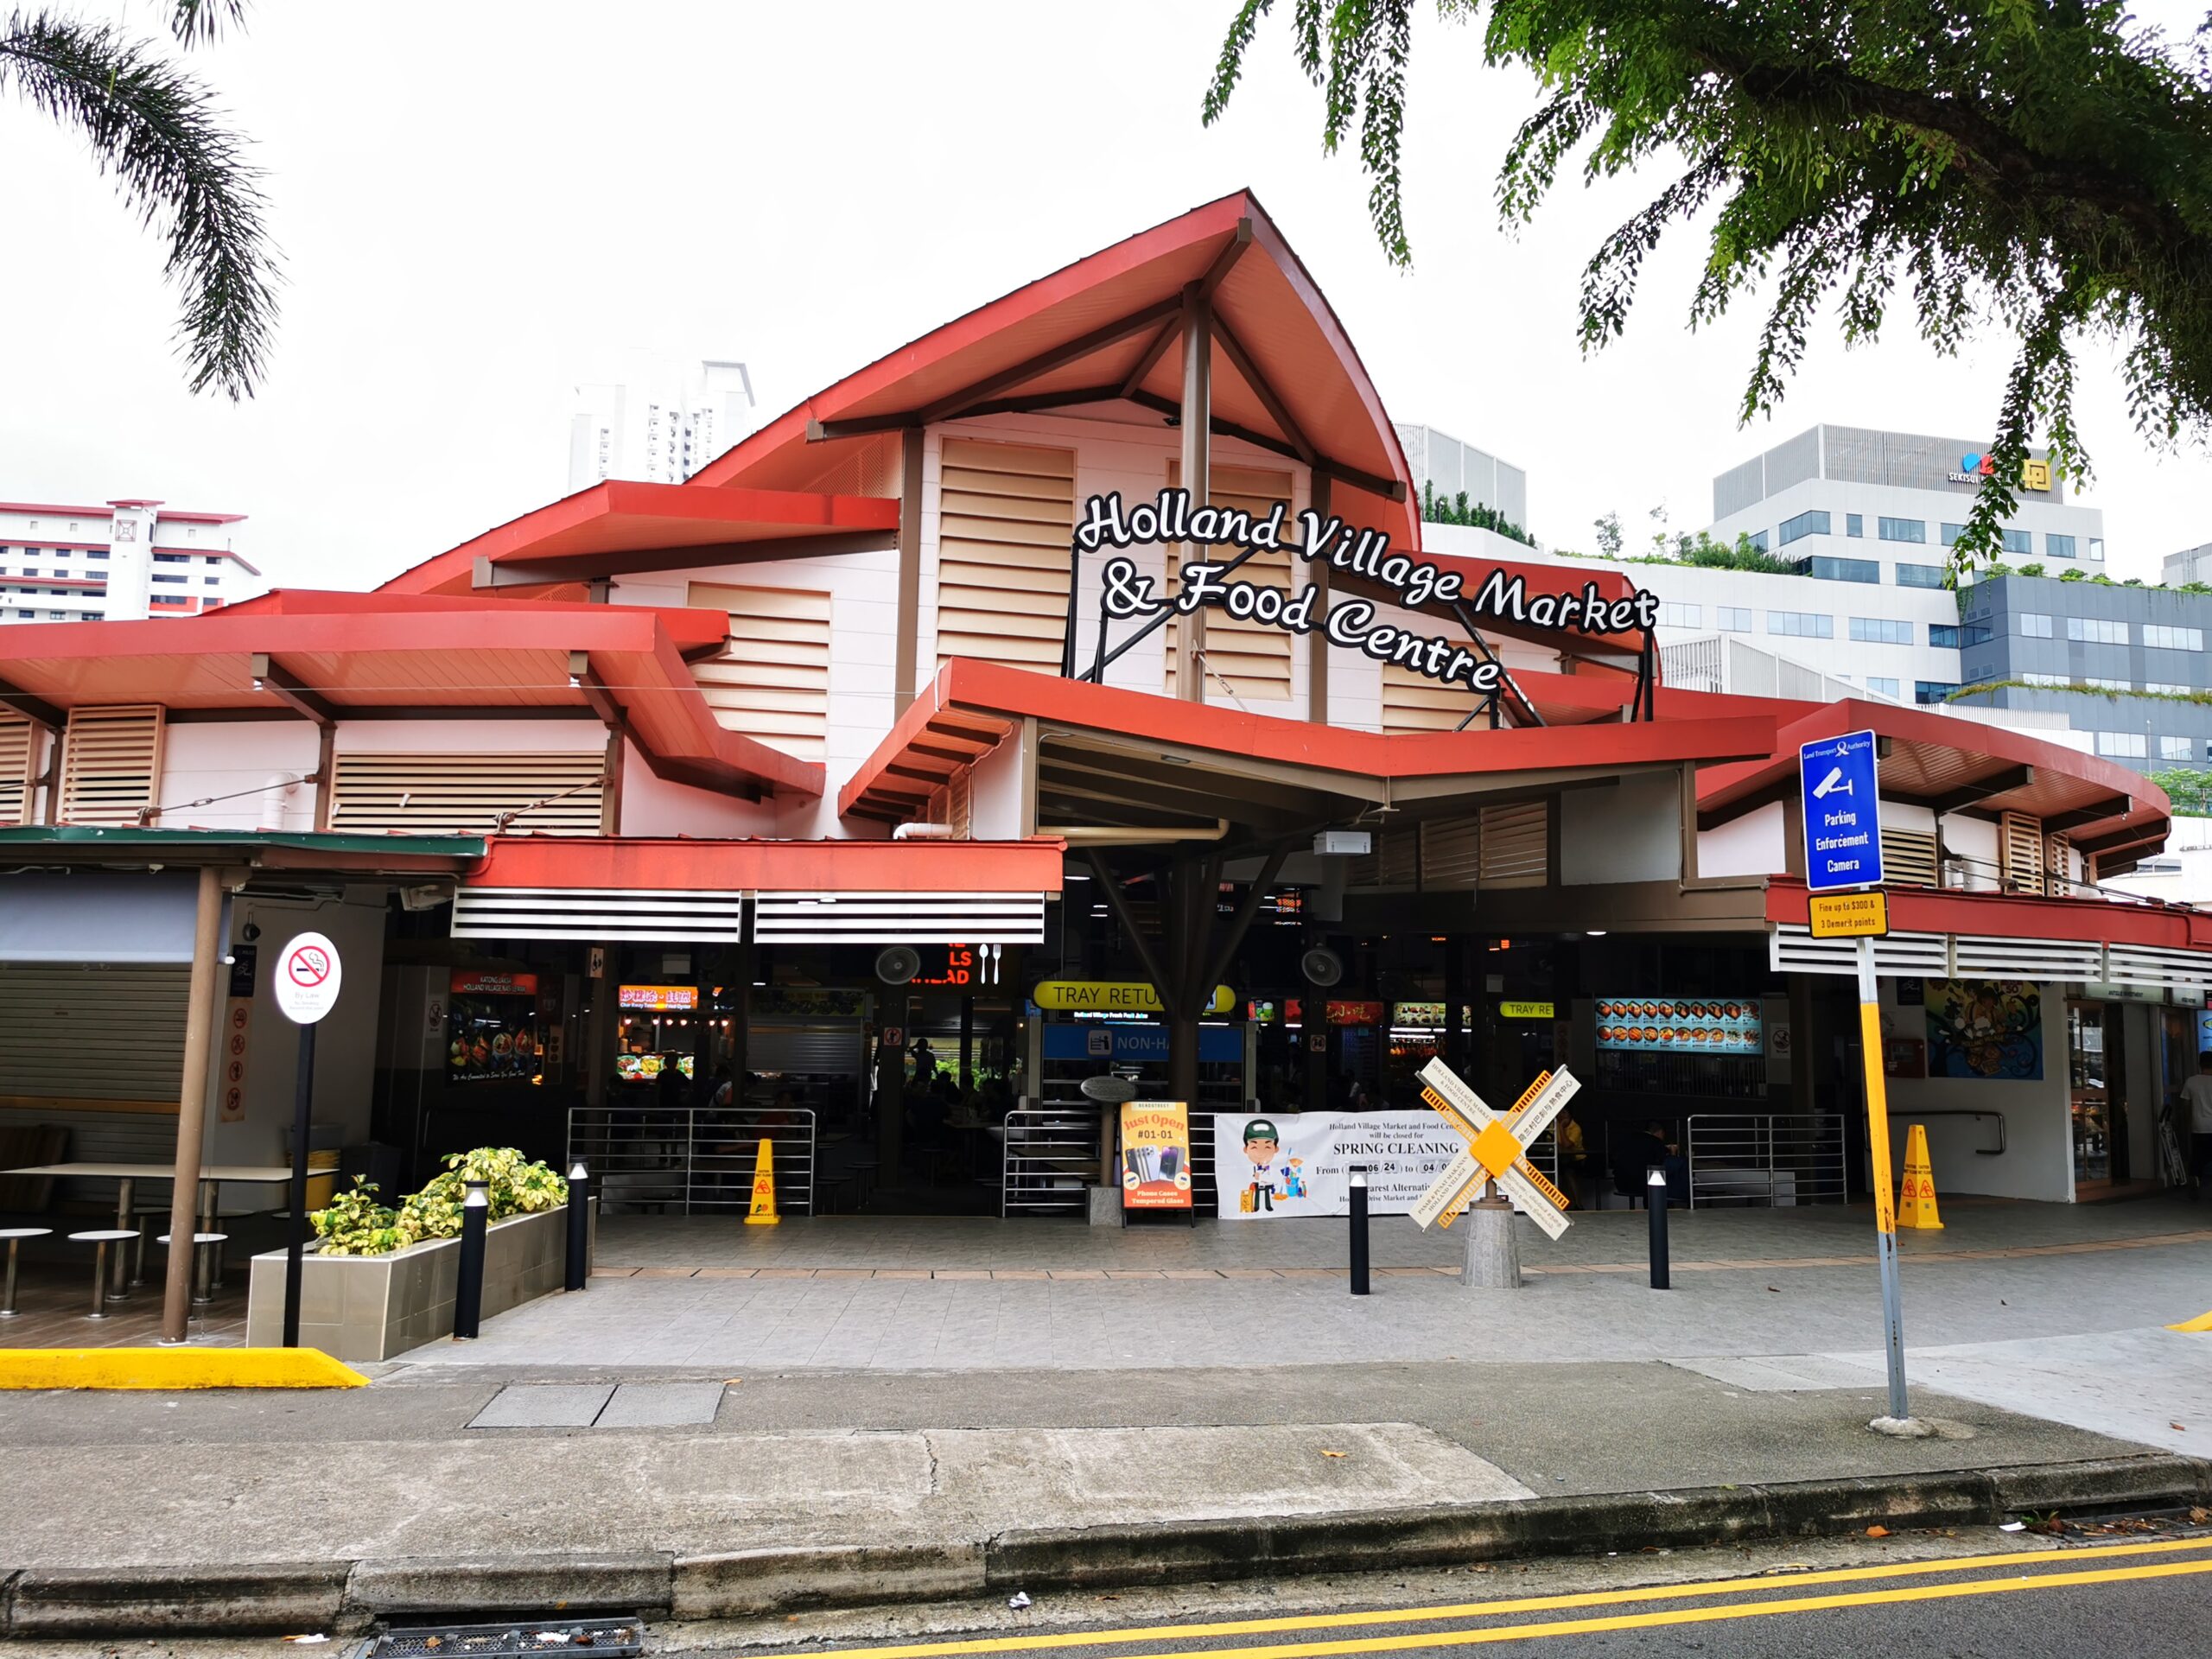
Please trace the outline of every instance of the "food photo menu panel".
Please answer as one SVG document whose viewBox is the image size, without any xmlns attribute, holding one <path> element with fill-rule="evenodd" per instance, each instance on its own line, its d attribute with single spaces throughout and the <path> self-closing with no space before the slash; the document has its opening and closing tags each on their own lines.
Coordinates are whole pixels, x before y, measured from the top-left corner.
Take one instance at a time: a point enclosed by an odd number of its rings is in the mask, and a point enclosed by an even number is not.
<svg viewBox="0 0 2212 1659">
<path fill-rule="evenodd" d="M 1732 999 L 1600 999 L 1596 1002 L 1597 1049 L 1628 1052 L 1751 1055 L 1762 1052 L 1760 1004 L 1756 997 Z"/>
</svg>

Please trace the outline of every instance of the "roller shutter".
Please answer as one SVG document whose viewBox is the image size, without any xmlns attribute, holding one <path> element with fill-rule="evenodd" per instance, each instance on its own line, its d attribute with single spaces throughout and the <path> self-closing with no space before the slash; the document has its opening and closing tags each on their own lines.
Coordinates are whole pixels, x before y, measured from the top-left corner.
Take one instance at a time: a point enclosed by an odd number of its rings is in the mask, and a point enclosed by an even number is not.
<svg viewBox="0 0 2212 1659">
<path fill-rule="evenodd" d="M 180 1090 L 189 972 L 188 964 L 116 966 L 0 963 L 0 1105 L 30 1105 L 53 1099 L 145 1105 L 174 1111 Z"/>
<path fill-rule="evenodd" d="M 1067 450 L 948 436 L 944 439 L 938 496 L 938 663 L 962 656 L 1053 673 L 1060 666 L 1065 629 L 1070 555 L 1075 517 L 1073 452 Z"/>
</svg>

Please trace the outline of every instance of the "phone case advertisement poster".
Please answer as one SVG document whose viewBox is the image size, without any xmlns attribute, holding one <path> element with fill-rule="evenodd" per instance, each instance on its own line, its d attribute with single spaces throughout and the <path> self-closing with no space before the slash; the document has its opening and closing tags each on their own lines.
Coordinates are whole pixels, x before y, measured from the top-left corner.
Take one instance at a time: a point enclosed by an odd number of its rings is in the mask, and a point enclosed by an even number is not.
<svg viewBox="0 0 2212 1659">
<path fill-rule="evenodd" d="M 1188 1116 L 1185 1103 L 1127 1102 L 1120 1109 L 1124 1209 L 1191 1209 L 1192 1203 Z"/>
</svg>

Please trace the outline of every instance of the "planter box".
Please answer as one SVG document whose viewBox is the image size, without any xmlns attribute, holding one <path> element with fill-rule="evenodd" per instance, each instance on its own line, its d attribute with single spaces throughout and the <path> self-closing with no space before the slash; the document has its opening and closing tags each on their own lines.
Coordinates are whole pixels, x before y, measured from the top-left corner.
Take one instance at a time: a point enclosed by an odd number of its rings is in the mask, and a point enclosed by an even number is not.
<svg viewBox="0 0 2212 1659">
<path fill-rule="evenodd" d="M 453 1332 L 461 1242 L 456 1238 L 429 1241 L 385 1255 L 326 1257 L 311 1249 L 302 1262 L 300 1342 L 349 1363 L 380 1361 Z M 568 1215 L 561 1209 L 498 1221 L 487 1231 L 482 1313 L 487 1319 L 563 1287 Z M 282 1343 L 287 1253 L 280 1249 L 251 1258 L 246 1339 L 249 1346 L 276 1346 Z M 594 1238 L 597 1201 L 590 1200 Z"/>
</svg>

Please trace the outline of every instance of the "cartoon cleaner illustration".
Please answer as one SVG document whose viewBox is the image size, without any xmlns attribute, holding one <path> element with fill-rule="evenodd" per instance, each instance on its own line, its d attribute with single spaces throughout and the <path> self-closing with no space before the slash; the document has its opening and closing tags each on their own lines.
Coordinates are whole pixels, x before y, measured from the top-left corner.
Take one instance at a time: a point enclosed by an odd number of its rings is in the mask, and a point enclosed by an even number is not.
<svg viewBox="0 0 2212 1659">
<path fill-rule="evenodd" d="M 1252 1180 L 1243 1196 L 1241 1206 L 1247 1214 L 1260 1211 L 1273 1213 L 1278 1190 L 1285 1199 L 1306 1196 L 1299 1159 L 1279 1161 L 1281 1152 L 1280 1132 L 1270 1120 L 1261 1118 L 1249 1121 L 1243 1129 L 1243 1142 L 1244 1153 L 1253 1164 Z"/>
</svg>

